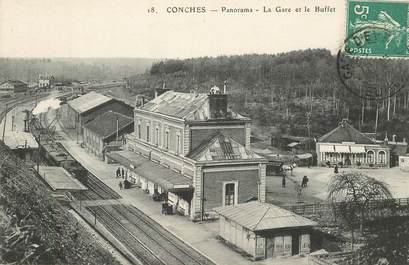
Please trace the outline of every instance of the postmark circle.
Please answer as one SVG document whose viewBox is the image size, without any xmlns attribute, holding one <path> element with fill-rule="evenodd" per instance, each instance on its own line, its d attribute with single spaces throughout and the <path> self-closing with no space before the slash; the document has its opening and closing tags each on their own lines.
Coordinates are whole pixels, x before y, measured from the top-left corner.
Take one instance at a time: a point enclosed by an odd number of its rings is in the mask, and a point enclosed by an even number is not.
<svg viewBox="0 0 409 265">
<path fill-rule="evenodd" d="M 379 56 L 372 56 L 366 52 L 371 52 L 363 44 L 369 41 L 377 41 L 381 42 L 385 39 L 379 39 L 379 36 L 388 35 L 387 29 L 380 27 L 371 27 L 369 26 L 360 28 L 345 39 L 337 54 L 336 62 L 338 75 L 343 87 L 356 96 L 368 100 L 381 100 L 393 96 L 398 93 L 403 89 L 407 87 L 409 79 L 409 63 L 408 59 L 392 57 L 387 55 Z M 376 37 L 370 40 L 371 35 Z"/>
</svg>

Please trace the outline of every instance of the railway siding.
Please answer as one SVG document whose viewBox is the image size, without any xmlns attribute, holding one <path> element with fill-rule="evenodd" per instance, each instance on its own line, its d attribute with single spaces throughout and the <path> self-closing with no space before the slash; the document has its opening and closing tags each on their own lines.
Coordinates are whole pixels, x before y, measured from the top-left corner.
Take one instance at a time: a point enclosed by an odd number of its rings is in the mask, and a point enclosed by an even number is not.
<svg viewBox="0 0 409 265">
<path fill-rule="evenodd" d="M 139 210 L 130 205 L 116 204 L 109 205 L 89 206 L 86 208 L 97 217 L 97 222 L 100 222 L 137 257 L 141 260 L 143 264 L 156 264 L 183 265 L 187 264 L 192 265 L 212 265 L 213 263 L 205 257 L 192 248 L 185 244 Z M 147 255 L 151 258 L 157 259 L 155 263 L 153 260 L 145 260 Z"/>
</svg>

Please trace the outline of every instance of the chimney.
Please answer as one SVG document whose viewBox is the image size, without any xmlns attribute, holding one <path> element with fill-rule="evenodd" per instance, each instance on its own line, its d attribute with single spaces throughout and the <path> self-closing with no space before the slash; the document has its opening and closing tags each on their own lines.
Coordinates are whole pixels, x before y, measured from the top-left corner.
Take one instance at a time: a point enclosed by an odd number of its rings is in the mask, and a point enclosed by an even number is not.
<svg viewBox="0 0 409 265">
<path fill-rule="evenodd" d="M 210 89 L 210 93 L 208 94 L 209 110 L 209 119 L 226 119 L 227 117 L 227 96 L 226 94 L 222 94 L 220 93 L 220 89 L 215 86 Z"/>
<path fill-rule="evenodd" d="M 384 139 L 384 143 L 387 144 L 388 144 L 389 138 L 388 140 L 387 131 Z"/>
<path fill-rule="evenodd" d="M 392 141 L 395 142 L 396 142 L 396 134 L 394 134 L 393 137 Z"/>
<path fill-rule="evenodd" d="M 155 98 L 163 94 L 168 91 L 169 91 L 169 89 L 165 89 L 165 83 L 164 83 L 162 88 L 160 89 L 155 89 Z"/>
<path fill-rule="evenodd" d="M 143 107 L 145 102 L 145 98 L 144 95 L 136 95 L 135 106 L 137 108 Z"/>
</svg>

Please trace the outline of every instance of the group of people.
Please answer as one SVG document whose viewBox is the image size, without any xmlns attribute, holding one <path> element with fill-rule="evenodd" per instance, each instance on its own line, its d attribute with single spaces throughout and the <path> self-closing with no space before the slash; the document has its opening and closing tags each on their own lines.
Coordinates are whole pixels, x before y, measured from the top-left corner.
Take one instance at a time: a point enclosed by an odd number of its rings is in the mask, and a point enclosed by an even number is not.
<svg viewBox="0 0 409 265">
<path fill-rule="evenodd" d="M 309 180 L 307 176 L 304 176 L 302 180 L 301 186 L 302 188 L 306 188 L 308 186 L 308 182 Z M 282 181 L 282 187 L 285 188 L 286 186 L 286 176 L 283 176 Z"/>
<path fill-rule="evenodd" d="M 120 190 L 124 189 L 126 187 L 125 183 L 128 182 L 128 170 L 124 170 L 124 168 L 118 167 L 116 171 L 116 178 L 121 178 L 125 180 L 121 181 L 123 180 L 120 180 L 119 185 Z M 129 172 L 129 177 L 131 177 L 131 175 Z"/>
</svg>

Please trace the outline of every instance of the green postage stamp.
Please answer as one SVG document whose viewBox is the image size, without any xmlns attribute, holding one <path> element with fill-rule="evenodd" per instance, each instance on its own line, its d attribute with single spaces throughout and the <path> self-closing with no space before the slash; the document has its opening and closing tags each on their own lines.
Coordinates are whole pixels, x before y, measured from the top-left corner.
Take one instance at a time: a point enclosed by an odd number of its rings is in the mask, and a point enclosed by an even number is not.
<svg viewBox="0 0 409 265">
<path fill-rule="evenodd" d="M 348 0 L 347 25 L 347 36 L 345 48 L 346 53 L 355 56 L 399 57 L 409 57 L 409 51 L 408 28 L 409 24 L 408 20 L 409 2 L 373 1 L 366 1 Z"/>
</svg>

